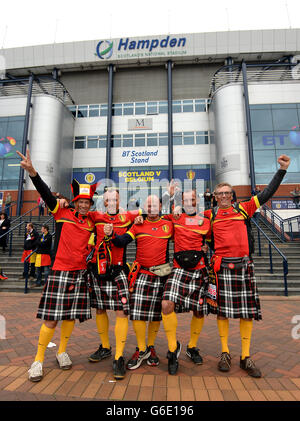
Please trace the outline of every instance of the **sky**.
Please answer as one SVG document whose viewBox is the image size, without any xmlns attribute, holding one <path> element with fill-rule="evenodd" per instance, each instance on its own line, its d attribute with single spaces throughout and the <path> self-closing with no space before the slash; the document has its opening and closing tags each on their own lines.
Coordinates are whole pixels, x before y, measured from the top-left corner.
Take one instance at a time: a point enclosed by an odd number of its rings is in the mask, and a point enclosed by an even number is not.
<svg viewBox="0 0 300 421">
<path fill-rule="evenodd" d="M 139 36 L 223 31 L 294 28 L 299 27 L 300 5 L 300 0 L 151 0 L 147 1 L 139 0 L 115 0 L 104 2 L 100 0 L 52 0 L 48 2 L 37 0 L 15 0 L 11 2 L 2 2 L 0 10 L 0 49 L 34 45 L 58 43 L 75 41 L 92 40 Z"/>
</svg>

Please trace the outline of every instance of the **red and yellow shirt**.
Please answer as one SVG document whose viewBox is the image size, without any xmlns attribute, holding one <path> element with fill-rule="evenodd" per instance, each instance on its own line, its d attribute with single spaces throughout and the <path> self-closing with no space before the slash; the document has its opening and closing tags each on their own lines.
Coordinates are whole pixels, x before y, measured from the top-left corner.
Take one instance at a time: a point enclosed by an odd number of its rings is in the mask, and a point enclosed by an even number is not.
<svg viewBox="0 0 300 421">
<path fill-rule="evenodd" d="M 113 229 L 115 234 L 121 235 L 127 232 L 127 231 L 133 223 L 136 217 L 142 213 L 138 210 L 123 213 L 119 213 L 112 215 L 107 213 L 95 212 L 89 212 L 89 216 L 95 223 L 97 238 L 95 247 L 97 251 L 100 244 L 104 237 L 104 224 L 113 224 Z M 112 264 L 117 265 L 126 265 L 126 253 L 124 248 L 117 247 L 111 242 Z M 96 261 L 96 253 L 92 261 Z"/>
<path fill-rule="evenodd" d="M 232 206 L 228 208 L 224 209 L 219 208 L 212 224 L 212 229 L 214 237 L 214 241 L 215 255 L 223 257 L 243 257 L 249 254 L 248 238 L 246 225 L 244 221 L 244 216 Z M 253 196 L 249 201 L 239 203 L 239 205 L 251 218 L 260 205 L 257 196 Z M 212 211 L 211 209 L 204 212 L 205 215 L 212 219 Z"/>
<path fill-rule="evenodd" d="M 202 215 L 196 214 L 192 216 L 187 215 L 186 213 L 182 213 L 178 219 L 175 219 L 173 215 L 165 215 L 164 218 L 165 219 L 172 221 L 174 228 L 174 253 L 182 251 L 193 250 L 201 251 L 203 244 L 203 237 L 210 233 L 210 220 Z M 204 260 L 202 258 L 194 269 L 198 269 L 205 266 Z M 175 259 L 173 261 L 173 265 L 176 269 L 180 267 Z"/>
<path fill-rule="evenodd" d="M 132 239 L 135 239 L 137 243 L 136 254 L 136 260 L 142 266 L 149 268 L 149 267 L 163 264 L 169 261 L 168 250 L 168 243 L 173 235 L 173 226 L 172 222 L 165 220 L 161 218 L 154 222 L 150 221 L 146 218 L 142 224 L 134 224 L 126 234 L 130 235 Z M 147 273 L 147 271 L 141 269 L 141 272 Z"/>
</svg>

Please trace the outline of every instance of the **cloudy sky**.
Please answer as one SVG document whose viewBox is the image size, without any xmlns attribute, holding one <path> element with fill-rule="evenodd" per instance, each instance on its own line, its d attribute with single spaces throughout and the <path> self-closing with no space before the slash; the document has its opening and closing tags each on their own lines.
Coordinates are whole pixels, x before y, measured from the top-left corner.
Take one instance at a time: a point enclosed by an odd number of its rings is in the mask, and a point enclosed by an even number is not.
<svg viewBox="0 0 300 421">
<path fill-rule="evenodd" d="M 169 34 L 232 30 L 294 28 L 299 27 L 300 5 L 300 0 L 190 0 L 116 0 L 104 2 L 99 0 L 52 0 L 46 3 L 39 0 L 15 0 L 11 2 L 2 2 L 0 12 L 0 49 L 23 46 L 85 40 L 92 40 L 146 35 Z"/>
</svg>

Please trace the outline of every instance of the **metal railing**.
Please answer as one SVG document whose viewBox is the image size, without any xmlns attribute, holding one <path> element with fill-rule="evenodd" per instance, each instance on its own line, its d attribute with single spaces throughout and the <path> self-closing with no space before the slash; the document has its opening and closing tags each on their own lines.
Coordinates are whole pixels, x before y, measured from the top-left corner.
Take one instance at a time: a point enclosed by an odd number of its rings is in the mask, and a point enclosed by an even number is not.
<svg viewBox="0 0 300 421">
<path fill-rule="evenodd" d="M 14 219 L 12 223 L 15 225 L 8 231 L 4 234 L 0 235 L 0 239 L 3 237 L 7 236 L 8 238 L 8 242 L 9 254 L 10 258 L 12 256 L 13 240 L 15 232 L 18 228 L 18 234 L 20 237 L 22 227 L 27 224 L 27 223 L 32 221 L 32 212 L 38 208 L 38 206 L 35 206 L 35 207 L 28 211 L 24 214 Z M 52 215 L 43 223 L 47 224 L 52 223 L 52 231 L 56 230 L 55 229 L 55 221 L 53 217 L 53 215 Z M 40 216 L 38 216 L 38 220 L 40 221 Z M 23 219 L 25 218 L 26 220 Z"/>
<path fill-rule="evenodd" d="M 247 64 L 247 80 L 248 84 L 267 83 L 283 83 L 287 82 L 291 83 L 298 83 L 299 80 L 295 74 L 295 70 L 285 67 L 278 68 L 274 68 L 274 63 L 272 68 L 257 68 L 254 70 L 248 68 L 251 67 Z M 231 83 L 238 84 L 243 84 L 243 76 L 240 64 L 232 67 L 231 72 L 226 65 L 223 71 L 221 68 L 218 72 L 216 72 L 211 81 L 210 90 L 210 96 L 214 95 L 214 92 L 223 86 Z M 279 66 L 283 66 L 280 63 Z"/>
<path fill-rule="evenodd" d="M 260 218 L 263 223 L 272 230 L 272 231 L 281 241 L 285 242 L 290 240 L 292 241 L 299 237 L 300 221 L 300 215 L 295 216 L 284 219 L 279 216 L 279 215 L 266 205 L 262 205 L 260 212 Z M 297 233 L 297 235 L 294 234 Z"/>
<path fill-rule="evenodd" d="M 269 268 L 270 273 L 275 273 L 273 272 L 273 268 L 272 247 L 273 247 L 278 254 L 282 257 L 283 268 L 284 286 L 284 295 L 288 297 L 288 285 L 287 281 L 288 269 L 288 261 L 286 257 L 281 251 L 268 236 L 262 229 L 254 218 L 251 219 L 253 220 L 251 220 L 257 229 L 258 247 L 258 252 L 259 256 L 262 256 L 261 243 L 261 234 L 263 235 L 268 242 L 268 248 L 269 258 L 270 270 Z"/>
</svg>

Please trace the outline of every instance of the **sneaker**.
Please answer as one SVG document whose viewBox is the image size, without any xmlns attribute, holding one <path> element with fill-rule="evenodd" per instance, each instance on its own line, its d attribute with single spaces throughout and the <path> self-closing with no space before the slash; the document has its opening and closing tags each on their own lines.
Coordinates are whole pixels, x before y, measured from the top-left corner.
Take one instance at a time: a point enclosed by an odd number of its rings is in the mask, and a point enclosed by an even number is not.
<svg viewBox="0 0 300 421">
<path fill-rule="evenodd" d="M 202 365 L 203 364 L 203 360 L 199 352 L 199 349 L 195 347 L 191 348 L 188 348 L 187 346 L 186 354 L 194 363 L 198 365 Z"/>
<path fill-rule="evenodd" d="M 114 378 L 118 380 L 119 379 L 123 379 L 125 376 L 126 371 L 124 358 L 121 356 L 118 360 L 114 360 L 113 365 Z"/>
<path fill-rule="evenodd" d="M 89 356 L 88 359 L 91 362 L 100 362 L 101 360 L 111 356 L 112 355 L 111 348 L 111 346 L 108 350 L 108 348 L 103 348 L 102 345 L 100 345 L 97 351 Z"/>
<path fill-rule="evenodd" d="M 150 356 L 150 351 L 148 351 L 148 347 L 144 352 L 139 351 L 139 349 L 137 346 L 136 351 L 131 358 L 127 363 L 127 368 L 131 370 L 136 369 L 140 366 L 142 362 Z"/>
<path fill-rule="evenodd" d="M 36 361 L 30 366 L 32 367 L 28 370 L 29 376 L 29 380 L 33 382 L 39 382 L 43 377 L 43 363 L 39 362 L 41 361 Z"/>
<path fill-rule="evenodd" d="M 64 370 L 68 370 L 71 369 L 72 365 L 72 362 L 69 357 L 67 353 L 65 352 L 58 354 L 57 352 L 56 357 L 56 359 L 58 363 L 60 368 Z"/>
<path fill-rule="evenodd" d="M 174 375 L 177 373 L 178 367 L 178 358 L 180 354 L 181 350 L 181 345 L 179 341 L 177 341 L 177 347 L 175 351 L 174 352 L 168 351 L 167 355 L 168 363 L 168 371 L 170 375 Z"/>
<path fill-rule="evenodd" d="M 147 364 L 150 366 L 158 366 L 159 364 L 159 359 L 156 353 L 154 346 L 148 346 L 147 349 L 148 353 L 150 350 L 150 355 L 147 360 Z"/>
<path fill-rule="evenodd" d="M 2 274 L 0 274 L 0 280 L 4 280 L 8 279 L 8 277 Z"/>
<path fill-rule="evenodd" d="M 218 369 L 223 372 L 227 372 L 230 370 L 231 366 L 231 358 L 230 354 L 226 352 L 222 352 L 220 360 L 218 364 Z"/>
<path fill-rule="evenodd" d="M 256 367 L 254 362 L 253 361 L 250 357 L 246 357 L 243 359 L 240 358 L 240 368 L 241 368 L 246 371 L 252 377 L 256 378 L 260 378 L 262 375 L 260 369 Z"/>
</svg>

